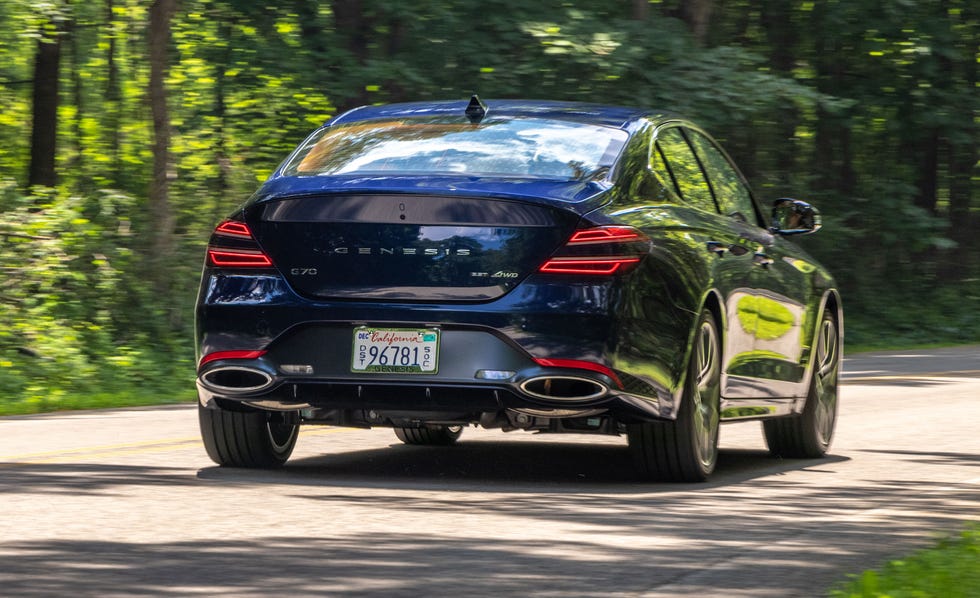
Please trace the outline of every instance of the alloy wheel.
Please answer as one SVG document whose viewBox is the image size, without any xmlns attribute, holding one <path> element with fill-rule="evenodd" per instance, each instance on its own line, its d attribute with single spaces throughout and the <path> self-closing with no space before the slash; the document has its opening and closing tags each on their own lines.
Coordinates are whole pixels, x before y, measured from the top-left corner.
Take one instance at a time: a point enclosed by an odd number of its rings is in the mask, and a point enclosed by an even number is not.
<svg viewBox="0 0 980 598">
<path fill-rule="evenodd" d="M 701 323 L 695 348 L 696 378 L 691 396 L 694 419 L 694 430 L 696 438 L 698 458 L 704 468 L 711 468 L 717 458 L 717 441 L 719 422 L 719 403 L 720 385 L 719 374 L 720 364 L 718 335 L 709 320 Z"/>
<path fill-rule="evenodd" d="M 815 424 L 819 442 L 824 446 L 829 445 L 836 423 L 838 394 L 838 384 L 840 364 L 839 353 L 839 338 L 835 322 L 828 317 L 822 323 L 817 345 L 815 358 L 814 386 L 816 403 Z"/>
</svg>

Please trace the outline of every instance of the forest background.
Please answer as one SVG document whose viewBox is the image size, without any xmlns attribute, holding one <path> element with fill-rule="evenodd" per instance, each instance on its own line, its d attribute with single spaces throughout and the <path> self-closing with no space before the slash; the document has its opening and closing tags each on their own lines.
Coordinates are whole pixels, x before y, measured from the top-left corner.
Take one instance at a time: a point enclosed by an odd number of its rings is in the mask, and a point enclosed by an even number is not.
<svg viewBox="0 0 980 598">
<path fill-rule="evenodd" d="M 978 189 L 980 6 L 975 0 L 578 0 L 573 2 L 506 0 L 359 0 L 255 2 L 244 0 L 0 0 L 0 413 L 187 400 L 194 395 L 193 305 L 206 241 L 215 223 L 244 201 L 306 133 L 345 109 L 366 103 L 470 97 L 582 100 L 673 109 L 700 121 L 732 154 L 765 204 L 783 195 L 811 201 L 823 211 L 825 229 L 801 243 L 834 271 L 844 292 L 848 347 L 959 343 L 980 341 L 980 203 Z"/>
</svg>

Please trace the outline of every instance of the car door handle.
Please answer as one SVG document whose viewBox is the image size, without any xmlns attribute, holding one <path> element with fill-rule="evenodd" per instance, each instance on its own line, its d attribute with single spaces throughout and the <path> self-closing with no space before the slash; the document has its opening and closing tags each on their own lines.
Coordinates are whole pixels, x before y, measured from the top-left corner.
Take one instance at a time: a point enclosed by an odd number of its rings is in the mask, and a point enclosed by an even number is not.
<svg viewBox="0 0 980 598">
<path fill-rule="evenodd" d="M 724 255 L 727 252 L 734 256 L 745 256 L 750 250 L 738 244 L 731 244 L 727 245 L 720 242 L 710 241 L 706 243 L 708 251 L 720 257 Z"/>
<path fill-rule="evenodd" d="M 756 252 L 753 259 L 753 263 L 764 268 L 767 268 L 774 263 L 774 260 L 763 253 Z"/>
<path fill-rule="evenodd" d="M 709 241 L 706 245 L 708 251 L 715 254 L 720 257 L 724 255 L 728 248 L 722 243 L 713 241 Z"/>
</svg>

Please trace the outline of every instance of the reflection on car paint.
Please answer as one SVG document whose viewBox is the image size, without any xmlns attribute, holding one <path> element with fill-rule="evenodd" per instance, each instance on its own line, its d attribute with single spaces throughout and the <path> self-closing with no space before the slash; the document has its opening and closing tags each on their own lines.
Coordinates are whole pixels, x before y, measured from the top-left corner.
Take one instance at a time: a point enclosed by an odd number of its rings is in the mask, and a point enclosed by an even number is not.
<svg viewBox="0 0 980 598">
<path fill-rule="evenodd" d="M 664 472 L 664 478 L 697 482 L 713 469 L 717 421 L 782 417 L 801 422 L 814 392 L 818 331 L 836 339 L 820 388 L 824 424 L 835 404 L 842 309 L 832 276 L 790 238 L 819 229 L 820 213 L 807 203 L 782 198 L 768 215 L 721 147 L 693 123 L 670 113 L 556 102 L 466 101 L 366 107 L 339 116 L 314 132 L 211 238 L 208 255 L 231 256 L 225 264 L 206 261 L 197 308 L 198 383 L 202 428 L 209 454 L 220 464 L 252 466 L 228 447 L 242 443 L 274 465 L 288 456 L 295 426 L 309 423 L 394 428 L 404 443 L 454 443 L 464 425 L 533 431 L 625 434 L 646 475 L 656 475 L 657 461 L 699 456 L 684 472 Z M 401 351 L 402 363 L 355 368 L 351 338 L 357 329 L 394 331 L 438 330 L 439 367 L 423 367 Z M 775 453 L 785 454 L 787 440 L 814 443 L 812 427 L 800 426 L 766 437 Z M 665 429 L 696 444 L 670 457 L 659 439 Z"/>
</svg>

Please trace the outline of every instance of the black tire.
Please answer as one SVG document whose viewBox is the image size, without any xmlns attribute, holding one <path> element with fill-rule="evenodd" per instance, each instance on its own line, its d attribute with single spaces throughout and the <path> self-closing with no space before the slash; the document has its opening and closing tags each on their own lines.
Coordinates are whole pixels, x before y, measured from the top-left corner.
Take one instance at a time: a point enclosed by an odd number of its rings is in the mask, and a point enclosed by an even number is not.
<svg viewBox="0 0 980 598">
<path fill-rule="evenodd" d="M 439 426 L 437 427 L 423 427 L 417 428 L 395 427 L 394 431 L 397 438 L 406 444 L 411 445 L 444 446 L 448 446 L 456 443 L 462 432 L 462 426 Z"/>
<path fill-rule="evenodd" d="M 299 428 L 297 412 L 240 412 L 214 408 L 205 408 L 199 404 L 199 420 L 202 437 L 208 455 L 217 465 L 250 468 L 272 468 L 282 466 L 294 450 Z"/>
<path fill-rule="evenodd" d="M 687 373 L 684 392 L 677 417 L 674 421 L 640 423 L 628 426 L 629 447 L 638 470 L 642 477 L 661 481 L 680 482 L 701 482 L 707 480 L 717 464 L 720 410 L 721 344 L 717 326 L 711 311 L 705 310 L 699 318 Z"/>
<path fill-rule="evenodd" d="M 831 443 L 836 425 L 839 401 L 838 395 L 841 360 L 840 339 L 836 318 L 829 311 L 823 316 L 813 357 L 813 370 L 807 399 L 802 414 L 764 421 L 763 426 L 766 442 L 771 453 L 775 456 L 789 458 L 818 458 L 825 455 Z"/>
</svg>

